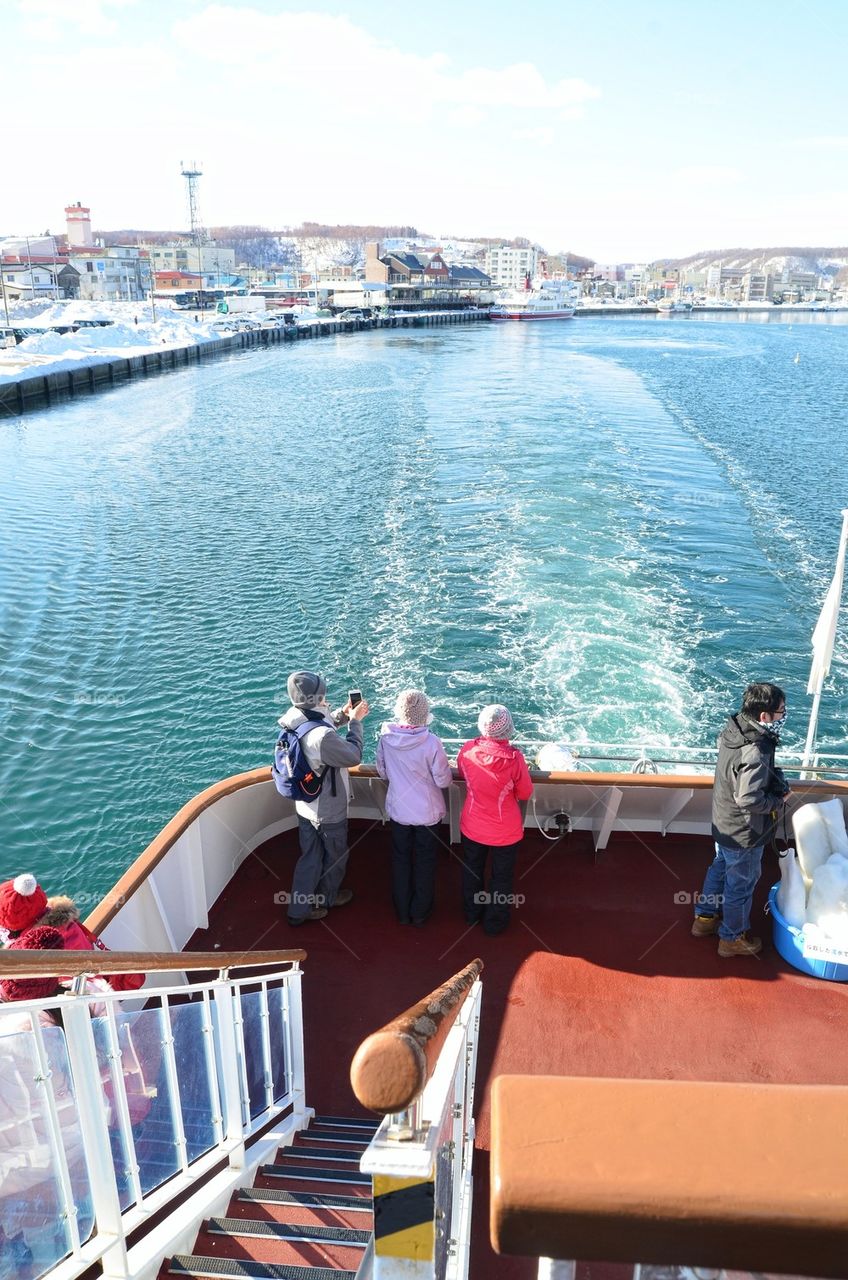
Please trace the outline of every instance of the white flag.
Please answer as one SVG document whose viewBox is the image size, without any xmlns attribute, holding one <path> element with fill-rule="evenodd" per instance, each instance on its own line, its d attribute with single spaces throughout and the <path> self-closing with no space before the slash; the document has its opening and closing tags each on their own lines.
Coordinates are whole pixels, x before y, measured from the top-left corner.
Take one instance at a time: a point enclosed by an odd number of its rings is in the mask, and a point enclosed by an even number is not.
<svg viewBox="0 0 848 1280">
<path fill-rule="evenodd" d="M 813 657 L 807 691 L 809 695 L 815 694 L 829 671 L 842 595 L 844 566 L 846 545 L 846 523 L 844 523 L 835 572 L 812 637 Z"/>
</svg>

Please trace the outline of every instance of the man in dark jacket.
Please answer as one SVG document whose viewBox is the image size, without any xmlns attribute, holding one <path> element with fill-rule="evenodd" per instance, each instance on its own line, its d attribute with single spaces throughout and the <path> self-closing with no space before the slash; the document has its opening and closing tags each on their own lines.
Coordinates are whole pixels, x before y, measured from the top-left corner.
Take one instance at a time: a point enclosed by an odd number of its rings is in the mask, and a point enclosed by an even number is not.
<svg viewBox="0 0 848 1280">
<path fill-rule="evenodd" d="M 295 867 L 287 914 L 289 924 L 296 926 L 326 917 L 330 908 L 344 906 L 353 899 L 352 890 L 341 886 L 348 859 L 347 826 L 350 789 L 347 768 L 360 764 L 363 747 L 362 720 L 369 710 L 368 703 L 363 699 L 355 707 L 349 702 L 336 712 L 331 712 L 326 699 L 327 683 L 319 672 L 299 671 L 288 676 L 287 690 L 293 706 L 279 720 L 280 726 L 292 730 L 314 718 L 316 727 L 303 735 L 303 749 L 310 766 L 316 773 L 327 776 L 317 799 L 295 801 L 301 854 Z M 347 737 L 342 737 L 336 729 L 347 724 Z"/>
<path fill-rule="evenodd" d="M 717 853 L 707 872 L 701 895 L 696 900 L 696 913 L 692 929 L 693 936 L 719 935 L 719 956 L 755 955 L 762 949 L 761 939 L 748 933 L 753 893 L 760 876 L 763 848 L 773 835 L 789 789 L 782 772 L 773 764 L 780 731 L 786 719 L 785 695 L 779 686 L 758 682 L 745 689 L 741 711 L 728 720 L 718 738 L 718 754 L 712 802 L 712 832 Z"/>
</svg>

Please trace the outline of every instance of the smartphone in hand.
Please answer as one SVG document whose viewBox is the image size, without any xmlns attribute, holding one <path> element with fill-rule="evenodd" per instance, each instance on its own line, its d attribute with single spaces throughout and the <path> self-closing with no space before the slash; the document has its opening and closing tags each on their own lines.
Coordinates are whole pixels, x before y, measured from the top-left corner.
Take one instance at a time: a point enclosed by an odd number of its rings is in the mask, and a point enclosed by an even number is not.
<svg viewBox="0 0 848 1280">
<path fill-rule="evenodd" d="M 349 693 L 349 700 L 351 708 L 355 708 L 362 700 L 362 695 L 361 690 L 351 690 Z"/>
</svg>

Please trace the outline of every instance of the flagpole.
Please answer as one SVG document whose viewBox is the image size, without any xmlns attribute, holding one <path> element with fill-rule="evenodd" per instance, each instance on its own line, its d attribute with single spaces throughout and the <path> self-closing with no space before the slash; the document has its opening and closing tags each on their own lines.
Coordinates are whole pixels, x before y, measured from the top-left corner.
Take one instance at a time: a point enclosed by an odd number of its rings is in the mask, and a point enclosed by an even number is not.
<svg viewBox="0 0 848 1280">
<path fill-rule="evenodd" d="M 811 671 L 816 673 L 814 686 L 812 690 L 808 687 L 808 693 L 813 692 L 814 697 L 809 720 L 807 737 L 803 756 L 801 777 L 806 779 L 808 770 L 813 761 L 818 717 L 824 680 L 829 670 L 833 639 L 831 635 L 828 650 L 823 653 L 816 651 L 816 637 L 814 632 L 813 642 L 814 646 L 813 666 Z M 834 578 L 829 589 L 816 630 L 822 625 L 829 607 L 832 612 L 832 626 L 834 631 L 841 600 L 842 588 L 842 578 L 848 538 L 848 508 L 841 511 L 843 520 Z M 834 599 L 830 598 L 833 593 Z"/>
<path fill-rule="evenodd" d="M 802 762 L 802 766 L 800 776 L 802 780 L 815 775 L 808 773 L 809 766 L 812 764 L 817 724 L 824 676 L 820 676 L 814 697 L 809 720 L 807 737 Z"/>
</svg>

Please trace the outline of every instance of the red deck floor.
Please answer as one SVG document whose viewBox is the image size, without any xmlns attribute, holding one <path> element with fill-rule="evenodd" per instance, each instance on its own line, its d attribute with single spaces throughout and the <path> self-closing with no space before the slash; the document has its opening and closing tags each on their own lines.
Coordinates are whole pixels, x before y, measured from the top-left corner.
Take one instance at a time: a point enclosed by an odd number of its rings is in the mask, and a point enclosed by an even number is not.
<svg viewBox="0 0 848 1280">
<path fill-rule="evenodd" d="M 351 824 L 352 851 L 346 883 L 355 891 L 354 901 L 322 921 L 291 929 L 274 893 L 289 889 L 297 849 L 295 832 L 268 842 L 250 856 L 212 910 L 209 930 L 195 934 L 190 947 L 305 947 L 304 1006 L 308 1103 L 321 1113 L 359 1114 L 346 1071 L 360 1039 L 420 998 L 477 955 L 483 959 L 483 1006 L 476 1095 L 477 1136 L 472 1277 L 530 1277 L 535 1263 L 497 1258 L 488 1245 L 489 1084 L 499 1073 L 521 1073 L 770 1082 L 847 1083 L 848 986 L 805 977 L 788 966 L 770 945 L 770 925 L 761 910 L 777 869 L 767 861 L 751 925 L 765 940 L 758 958 L 718 959 L 715 940 L 690 937 L 691 907 L 679 899 L 698 890 L 712 848 L 704 837 L 615 835 L 595 863 L 589 836 L 579 832 L 555 844 L 528 832 L 520 858 L 514 892 L 525 895 L 506 933 L 494 939 L 464 924 L 459 903 L 459 850 L 445 847 L 439 863 L 436 913 L 422 930 L 397 924 L 391 907 L 388 835 L 381 826 L 360 822 Z"/>
</svg>

